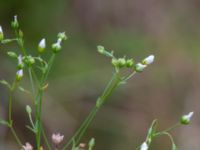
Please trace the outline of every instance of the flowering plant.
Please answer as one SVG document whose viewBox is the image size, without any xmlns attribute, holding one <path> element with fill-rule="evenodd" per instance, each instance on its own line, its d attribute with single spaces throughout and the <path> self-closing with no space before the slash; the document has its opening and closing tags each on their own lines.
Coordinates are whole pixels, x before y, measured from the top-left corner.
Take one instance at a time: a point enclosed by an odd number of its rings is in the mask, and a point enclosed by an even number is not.
<svg viewBox="0 0 200 150">
<path fill-rule="evenodd" d="M 9 94 L 8 119 L 0 119 L 0 124 L 7 126 L 10 130 L 12 132 L 13 136 L 18 144 L 20 149 L 25 150 L 43 150 L 44 147 L 49 150 L 57 150 L 59 149 L 64 150 L 68 149 L 77 150 L 81 150 L 85 149 L 92 150 L 95 144 L 95 140 L 93 137 L 89 142 L 87 147 L 85 143 L 80 143 L 82 137 L 85 133 L 90 124 L 95 117 L 100 108 L 104 105 L 108 98 L 115 90 L 119 86 L 126 83 L 132 77 L 137 73 L 141 73 L 148 66 L 154 62 L 154 54 L 147 57 L 140 62 L 136 64 L 133 58 L 128 58 L 124 57 L 118 58 L 115 56 L 113 51 L 106 50 L 103 46 L 96 46 L 99 53 L 109 58 L 114 68 L 114 71 L 111 79 L 108 83 L 102 94 L 97 98 L 95 105 L 85 120 L 70 139 L 66 142 L 63 147 L 60 147 L 60 143 L 64 141 L 64 135 L 57 133 L 53 133 L 51 138 L 51 142 L 48 140 L 45 129 L 42 122 L 43 97 L 45 90 L 48 86 L 47 79 L 56 56 L 62 48 L 62 42 L 68 39 L 64 32 L 58 33 L 57 37 L 57 41 L 51 45 L 52 54 L 48 61 L 44 60 L 42 56 L 46 49 L 47 49 L 46 40 L 45 38 L 41 39 L 38 45 L 38 52 L 37 56 L 33 56 L 28 53 L 24 45 L 24 39 L 22 30 L 20 28 L 19 23 L 16 16 L 14 16 L 14 20 L 11 22 L 11 26 L 14 30 L 15 36 L 14 38 L 7 38 L 4 34 L 3 29 L 0 25 L 0 42 L 3 44 L 7 44 L 12 42 L 16 42 L 20 49 L 18 52 L 10 51 L 7 52 L 8 56 L 16 60 L 17 62 L 17 68 L 15 77 L 12 83 L 10 83 L 5 80 L 1 80 L 0 82 L 4 85 L 9 89 Z M 17 89 L 30 94 L 33 100 L 32 106 L 27 105 L 25 109 L 29 120 L 29 125 L 25 125 L 32 132 L 35 137 L 35 141 L 36 145 L 33 145 L 28 142 L 22 142 L 16 131 L 13 126 L 14 122 L 13 117 L 13 94 Z M 179 122 L 173 126 L 165 130 L 161 131 L 157 131 L 157 120 L 153 121 L 150 127 L 145 141 L 139 146 L 135 149 L 145 150 L 149 149 L 153 139 L 156 137 L 163 135 L 167 135 L 170 139 L 172 143 L 172 149 L 175 150 L 177 149 L 173 139 L 169 131 L 178 126 L 182 125 L 186 125 L 190 123 L 190 120 L 194 112 L 191 112 L 187 115 L 182 116 Z M 27 70 L 30 81 L 30 90 L 24 89 L 21 85 L 21 81 L 25 74 L 25 70 Z M 39 69 L 40 73 L 36 73 L 36 69 Z M 44 139 L 45 143 L 41 143 L 42 139 Z"/>
</svg>

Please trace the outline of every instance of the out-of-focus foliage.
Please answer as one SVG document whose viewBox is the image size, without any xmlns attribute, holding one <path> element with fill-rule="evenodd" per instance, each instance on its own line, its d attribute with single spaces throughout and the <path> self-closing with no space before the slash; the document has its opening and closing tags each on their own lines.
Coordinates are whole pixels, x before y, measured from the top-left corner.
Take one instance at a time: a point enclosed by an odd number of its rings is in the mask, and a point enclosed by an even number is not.
<svg viewBox="0 0 200 150">
<path fill-rule="evenodd" d="M 57 59 L 49 80 L 49 87 L 47 91 L 44 102 L 45 108 L 43 113 L 43 117 L 50 137 L 52 132 L 59 131 L 65 134 L 65 138 L 69 138 L 95 103 L 95 100 L 101 92 L 112 73 L 112 67 L 108 65 L 108 60 L 99 56 L 96 51 L 96 45 L 100 44 L 121 54 L 125 53 L 129 56 L 133 56 L 139 60 L 152 53 L 156 55 L 156 63 L 146 70 L 140 76 L 136 76 L 125 86 L 120 88 L 111 98 L 104 108 L 100 111 L 84 139 L 82 142 L 86 142 L 92 137 L 96 137 L 96 150 L 105 149 L 111 150 L 134 149 L 145 137 L 148 126 L 155 117 L 159 120 L 160 129 L 164 128 L 175 122 L 183 112 L 188 112 L 193 109 L 198 115 L 200 104 L 199 100 L 200 80 L 200 72 L 199 67 L 200 61 L 200 32 L 199 28 L 200 22 L 199 16 L 200 10 L 200 2 L 197 0 L 178 0 L 174 1 L 160 0 L 75 0 L 40 1 L 38 0 L 33 1 L 21 0 L 23 1 L 1 0 L 0 7 L 0 23 L 7 34 L 12 34 L 9 22 L 16 13 L 20 21 L 20 25 L 25 34 L 26 43 L 31 53 L 35 53 L 38 49 L 32 45 L 37 45 L 40 39 L 44 37 L 48 39 L 46 44 L 56 42 L 54 38 L 58 31 L 65 30 L 69 37 L 69 39 L 64 46 L 64 49 Z M 200 147 L 198 140 L 200 136 L 199 121 L 194 119 L 194 124 L 190 127 L 178 130 L 174 133 L 180 150 L 185 150 L 191 149 L 198 150 Z M 23 136 L 25 141 L 33 141 L 34 139 L 28 130 L 23 125 L 27 120 L 25 113 L 25 106 L 30 100 L 21 92 L 16 93 L 15 104 L 17 113 L 14 114 L 17 126 L 17 132 Z M 3 46 L 0 46 L 0 79 L 11 79 L 15 72 L 11 60 L 7 57 Z M 10 134 L 4 127 L 0 127 L 0 149 L 15 149 L 15 144 L 10 136 Z M 6 89 L 1 86 L 1 94 L 0 116 L 6 117 L 7 101 Z M 153 144 L 152 149 L 160 149 L 164 150 L 168 148 L 170 144 L 166 138 L 160 138 Z M 9 45 L 11 50 L 15 49 L 16 45 Z"/>
</svg>

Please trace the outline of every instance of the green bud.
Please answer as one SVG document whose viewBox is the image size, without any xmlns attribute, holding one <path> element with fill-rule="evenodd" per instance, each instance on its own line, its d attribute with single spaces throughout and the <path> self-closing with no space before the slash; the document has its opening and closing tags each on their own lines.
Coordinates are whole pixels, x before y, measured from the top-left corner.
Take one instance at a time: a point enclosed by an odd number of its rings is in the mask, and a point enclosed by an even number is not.
<svg viewBox="0 0 200 150">
<path fill-rule="evenodd" d="M 3 30 L 1 26 L 0 27 L 0 40 L 1 42 L 4 38 Z"/>
<path fill-rule="evenodd" d="M 17 71 L 16 75 L 16 79 L 17 81 L 21 81 L 21 80 L 23 76 L 23 70 L 21 69 Z"/>
<path fill-rule="evenodd" d="M 59 38 L 56 43 L 52 44 L 52 49 L 54 53 L 58 53 L 61 49 L 62 48 L 61 43 L 61 39 Z"/>
<path fill-rule="evenodd" d="M 44 52 L 44 51 L 46 47 L 46 40 L 44 38 L 39 42 L 38 46 L 38 50 L 40 53 Z"/>
<path fill-rule="evenodd" d="M 16 53 L 11 51 L 10 51 L 6 53 L 8 54 L 7 55 L 11 57 L 12 58 L 17 58 L 18 57 Z"/>
<path fill-rule="evenodd" d="M 194 113 L 192 112 L 188 113 L 190 114 L 184 115 L 182 116 L 180 120 L 180 123 L 184 125 L 186 125 L 190 124 L 190 121 Z"/>
<path fill-rule="evenodd" d="M 35 63 L 35 59 L 31 56 L 27 56 L 25 59 L 25 63 L 29 66 L 31 66 Z"/>
<path fill-rule="evenodd" d="M 88 144 L 89 148 L 89 150 L 92 150 L 95 144 L 95 139 L 93 137 L 89 142 Z"/>
<path fill-rule="evenodd" d="M 114 67 L 118 67 L 119 63 L 117 59 L 113 58 L 111 62 Z"/>
<path fill-rule="evenodd" d="M 17 18 L 17 14 L 16 16 L 15 14 L 14 19 L 11 23 L 11 27 L 14 29 L 16 29 L 20 26 L 19 25 Z"/>
<path fill-rule="evenodd" d="M 58 33 L 58 36 L 56 36 L 62 40 L 67 40 L 67 36 L 66 36 L 65 32 L 62 32 Z"/>
<path fill-rule="evenodd" d="M 126 62 L 126 66 L 129 68 L 133 67 L 134 63 L 133 59 L 128 59 Z"/>
<path fill-rule="evenodd" d="M 125 58 L 119 58 L 118 61 L 118 66 L 121 68 L 125 66 L 126 65 L 126 61 Z"/>
<path fill-rule="evenodd" d="M 97 49 L 100 54 L 104 54 L 105 50 L 106 49 L 102 46 L 101 45 L 97 46 Z"/>
<path fill-rule="evenodd" d="M 28 105 L 26 105 L 26 112 L 29 114 L 33 113 L 32 112 L 32 110 L 30 106 Z"/>
<path fill-rule="evenodd" d="M 135 71 L 138 72 L 142 72 L 147 66 L 140 63 L 139 63 L 135 65 Z"/>
</svg>

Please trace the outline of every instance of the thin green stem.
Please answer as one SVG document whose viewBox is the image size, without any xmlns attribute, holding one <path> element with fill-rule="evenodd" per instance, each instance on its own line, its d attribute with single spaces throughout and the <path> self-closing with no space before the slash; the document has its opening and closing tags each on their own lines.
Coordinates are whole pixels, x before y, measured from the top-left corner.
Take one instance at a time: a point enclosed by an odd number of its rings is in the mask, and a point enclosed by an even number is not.
<svg viewBox="0 0 200 150">
<path fill-rule="evenodd" d="M 101 107 L 105 102 L 106 100 L 113 92 L 117 87 L 121 81 L 121 80 L 118 75 L 118 72 L 115 72 L 112 77 L 102 94 L 97 100 L 96 104 L 89 115 L 88 116 L 74 135 L 69 141 L 70 142 L 66 143 L 62 149 L 63 150 L 67 149 L 70 144 L 74 141 L 75 141 L 75 144 L 79 144 L 78 143 L 86 131 L 89 126 L 96 115 L 96 114 Z"/>
<path fill-rule="evenodd" d="M 172 126 L 162 131 L 156 133 L 154 136 L 157 136 L 162 135 L 162 134 L 170 131 L 173 130 L 173 129 L 178 127 L 182 125 L 179 123 L 177 123 Z"/>
<path fill-rule="evenodd" d="M 52 150 L 52 149 L 49 143 L 48 139 L 46 135 L 43 127 L 42 128 L 42 134 L 45 142 L 48 150 Z"/>
<path fill-rule="evenodd" d="M 92 109 L 92 110 L 84 121 L 75 133 L 70 139 L 69 141 L 68 139 L 68 141 L 63 148 L 63 150 L 67 148 L 74 140 L 75 143 L 75 139 L 79 134 L 84 127 L 88 122 L 88 119 L 89 121 L 91 117 L 95 108 Z"/>
<path fill-rule="evenodd" d="M 43 75 L 40 82 L 40 88 L 38 92 L 38 95 L 36 99 L 36 122 L 38 123 L 37 130 L 36 138 L 37 146 L 37 150 L 40 150 L 41 136 L 41 130 L 42 124 L 41 120 L 42 116 L 42 105 L 43 89 L 44 84 L 46 81 L 52 66 L 55 58 L 55 54 L 53 53 L 49 61 L 47 70 L 46 71 Z"/>
<path fill-rule="evenodd" d="M 30 80 L 32 90 L 32 94 L 35 95 L 35 88 L 33 78 L 32 71 L 30 70 L 33 70 L 29 67 L 28 69 Z"/>
<path fill-rule="evenodd" d="M 13 135 L 15 139 L 20 147 L 21 148 L 22 147 L 22 143 L 17 135 L 15 130 L 14 129 L 12 125 L 11 124 L 10 128 Z"/>
<path fill-rule="evenodd" d="M 16 133 L 13 127 L 12 112 L 12 107 L 13 97 L 13 93 L 16 88 L 17 85 L 16 80 L 15 80 L 12 85 L 9 92 L 9 106 L 8 110 L 9 108 L 8 113 L 8 127 L 10 128 L 11 132 L 13 135 L 15 139 L 19 145 L 21 147 L 22 147 L 22 143 Z"/>
<path fill-rule="evenodd" d="M 79 135 L 77 139 L 76 138 L 76 143 L 77 145 L 80 141 L 82 137 L 86 131 L 89 126 L 96 115 L 97 111 L 98 113 L 99 108 L 97 106 L 96 109 L 93 111 L 91 116 L 87 122 L 87 123 L 82 130 Z"/>
</svg>

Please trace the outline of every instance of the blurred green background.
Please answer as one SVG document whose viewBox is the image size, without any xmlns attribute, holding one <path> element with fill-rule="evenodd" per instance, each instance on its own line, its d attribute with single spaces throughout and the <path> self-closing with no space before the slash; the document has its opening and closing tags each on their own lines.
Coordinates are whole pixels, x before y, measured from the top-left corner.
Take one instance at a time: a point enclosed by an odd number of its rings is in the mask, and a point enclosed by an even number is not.
<svg viewBox="0 0 200 150">
<path fill-rule="evenodd" d="M 172 132 L 179 149 L 184 150 L 192 149 L 193 150 L 200 150 L 200 122 L 199 117 L 200 99 L 200 70 L 199 66 L 200 62 L 200 32 L 199 28 L 200 24 L 200 0 L 154 0 L 59 0 L 55 1 L 43 0 L 23 0 L 19 1 L 15 0 L 0 0 L 0 23 L 7 37 L 9 37 L 13 35 L 10 25 L 13 16 L 17 14 L 20 26 L 24 33 L 26 45 L 31 54 L 37 53 L 37 44 L 43 37 L 47 38 L 47 43 L 49 47 L 52 42 L 55 42 L 57 33 L 65 30 L 69 38 L 64 44 L 62 52 L 57 57 L 49 78 L 49 87 L 45 95 L 44 103 L 43 118 L 49 137 L 55 132 L 60 132 L 64 134 L 66 139 L 70 138 L 75 131 L 87 115 L 110 78 L 113 70 L 109 59 L 103 57 L 96 52 L 96 45 L 104 45 L 107 49 L 114 50 L 117 55 L 121 56 L 125 55 L 134 58 L 139 61 L 150 54 L 154 54 L 157 57 L 155 63 L 149 67 L 142 73 L 138 74 L 125 85 L 121 86 L 110 98 L 106 104 L 98 113 L 82 142 L 86 142 L 92 137 L 96 137 L 96 146 L 95 150 L 132 150 L 145 140 L 147 130 L 152 120 L 156 118 L 159 120 L 159 129 L 163 129 L 173 124 L 178 121 L 180 116 L 191 111 L 195 111 L 195 115 L 192 121 L 192 125 L 179 128 Z M 16 131 L 21 137 L 24 142 L 28 141 L 33 144 L 34 136 L 25 126 L 28 122 L 25 110 L 25 105 L 30 104 L 30 100 L 24 93 L 15 92 L 15 111 L 14 115 Z M 15 45 L 4 46 L 0 45 L 0 79 L 5 79 L 11 81 L 15 75 L 15 62 L 6 56 L 6 50 L 17 50 Z M 11 150 L 18 149 L 8 129 L 2 126 L 0 128 L 0 150 Z M 0 110 L 0 118 L 6 118 L 8 98 L 6 88 L 1 85 L 0 88 L 1 101 Z M 166 150 L 170 149 L 170 142 L 165 136 L 154 140 L 151 150 Z M 24 78 L 23 82 L 25 86 L 28 86 L 28 80 Z"/>
</svg>

